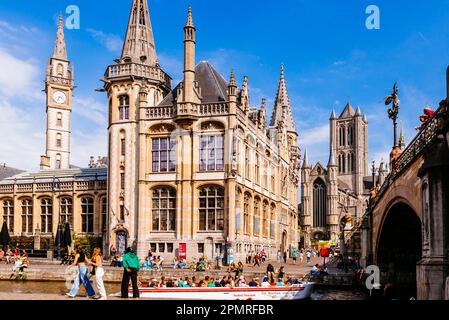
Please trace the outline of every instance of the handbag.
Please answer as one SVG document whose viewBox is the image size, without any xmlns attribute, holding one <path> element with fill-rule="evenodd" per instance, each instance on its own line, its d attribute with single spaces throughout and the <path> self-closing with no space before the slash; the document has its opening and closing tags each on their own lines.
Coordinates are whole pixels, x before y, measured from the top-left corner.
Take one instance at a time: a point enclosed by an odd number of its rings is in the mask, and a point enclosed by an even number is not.
<svg viewBox="0 0 449 320">
<path fill-rule="evenodd" d="M 90 274 L 92 276 L 94 276 L 96 272 L 96 266 L 93 266 L 91 271 Z"/>
</svg>

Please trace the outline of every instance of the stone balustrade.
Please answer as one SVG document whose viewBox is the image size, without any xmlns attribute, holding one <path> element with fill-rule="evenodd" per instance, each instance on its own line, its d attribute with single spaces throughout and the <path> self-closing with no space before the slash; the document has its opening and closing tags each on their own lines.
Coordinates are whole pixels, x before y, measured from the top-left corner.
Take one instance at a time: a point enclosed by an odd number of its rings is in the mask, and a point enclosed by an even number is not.
<svg viewBox="0 0 449 320">
<path fill-rule="evenodd" d="M 160 82 L 168 88 L 171 88 L 171 78 L 164 72 L 158 67 L 154 67 L 146 65 L 133 63 L 126 63 L 122 64 L 110 65 L 107 69 L 105 76 L 107 78 L 117 78 L 122 77 L 135 76 L 144 78 Z"/>
</svg>

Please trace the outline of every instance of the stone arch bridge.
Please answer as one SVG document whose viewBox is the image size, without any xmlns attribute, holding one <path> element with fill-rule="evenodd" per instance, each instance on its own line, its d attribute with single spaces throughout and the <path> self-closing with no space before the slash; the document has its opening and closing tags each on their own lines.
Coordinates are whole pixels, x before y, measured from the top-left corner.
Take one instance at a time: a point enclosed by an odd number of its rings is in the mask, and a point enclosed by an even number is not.
<svg viewBox="0 0 449 320">
<path fill-rule="evenodd" d="M 449 299 L 449 119 L 448 112 L 449 98 L 442 101 L 435 115 L 425 127 L 402 152 L 375 196 L 371 200 L 361 226 L 362 240 L 362 259 L 365 263 L 379 266 L 381 273 L 381 284 L 391 283 L 402 289 L 404 294 L 426 300 Z"/>
</svg>

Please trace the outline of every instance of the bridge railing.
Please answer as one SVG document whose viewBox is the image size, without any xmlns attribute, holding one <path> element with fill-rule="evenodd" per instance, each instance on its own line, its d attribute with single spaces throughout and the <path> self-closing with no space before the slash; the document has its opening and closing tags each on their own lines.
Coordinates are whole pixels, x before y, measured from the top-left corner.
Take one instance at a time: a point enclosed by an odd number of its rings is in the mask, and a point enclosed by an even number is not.
<svg viewBox="0 0 449 320">
<path fill-rule="evenodd" d="M 378 193 L 377 193 L 375 201 L 377 201 L 385 192 L 398 175 L 403 172 L 423 150 L 433 142 L 437 136 L 439 130 L 447 120 L 445 114 L 448 107 L 442 102 L 432 118 L 429 122 L 415 137 L 402 152 L 391 171 L 385 180 Z"/>
</svg>

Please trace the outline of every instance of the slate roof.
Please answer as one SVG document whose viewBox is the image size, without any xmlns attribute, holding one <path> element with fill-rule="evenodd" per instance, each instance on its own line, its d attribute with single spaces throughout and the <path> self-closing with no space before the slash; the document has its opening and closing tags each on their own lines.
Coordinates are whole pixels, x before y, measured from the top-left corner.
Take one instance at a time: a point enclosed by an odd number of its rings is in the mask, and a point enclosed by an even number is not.
<svg viewBox="0 0 449 320">
<path fill-rule="evenodd" d="M 78 180 L 76 181 L 96 180 L 107 180 L 107 168 L 70 168 L 72 169 L 56 170 L 43 170 L 35 173 L 29 172 L 23 172 L 12 177 L 12 176 L 1 181 L 2 184 L 7 184 L 14 183 L 14 181 L 19 181 L 22 183 L 30 183 L 37 179 L 40 183 L 47 182 L 52 182 L 55 177 L 62 181 L 60 182 Z"/>
<path fill-rule="evenodd" d="M 346 118 L 353 117 L 355 114 L 355 112 L 353 108 L 349 102 L 348 102 L 343 111 L 339 117 L 340 119 L 342 118 Z"/>
<path fill-rule="evenodd" d="M 228 83 L 223 77 L 210 63 L 206 61 L 201 61 L 195 68 L 195 80 L 198 81 L 199 86 L 201 89 L 201 97 L 202 95 L 201 103 L 205 104 L 210 103 L 223 102 L 227 100 L 227 89 Z M 179 83 L 162 101 L 158 106 L 173 106 L 177 96 L 178 89 L 180 85 Z"/>
<path fill-rule="evenodd" d="M 5 166 L 7 165 L 4 165 L 0 166 L 0 181 L 5 179 L 19 174 L 24 172 L 25 171 L 18 169 Z"/>
</svg>

